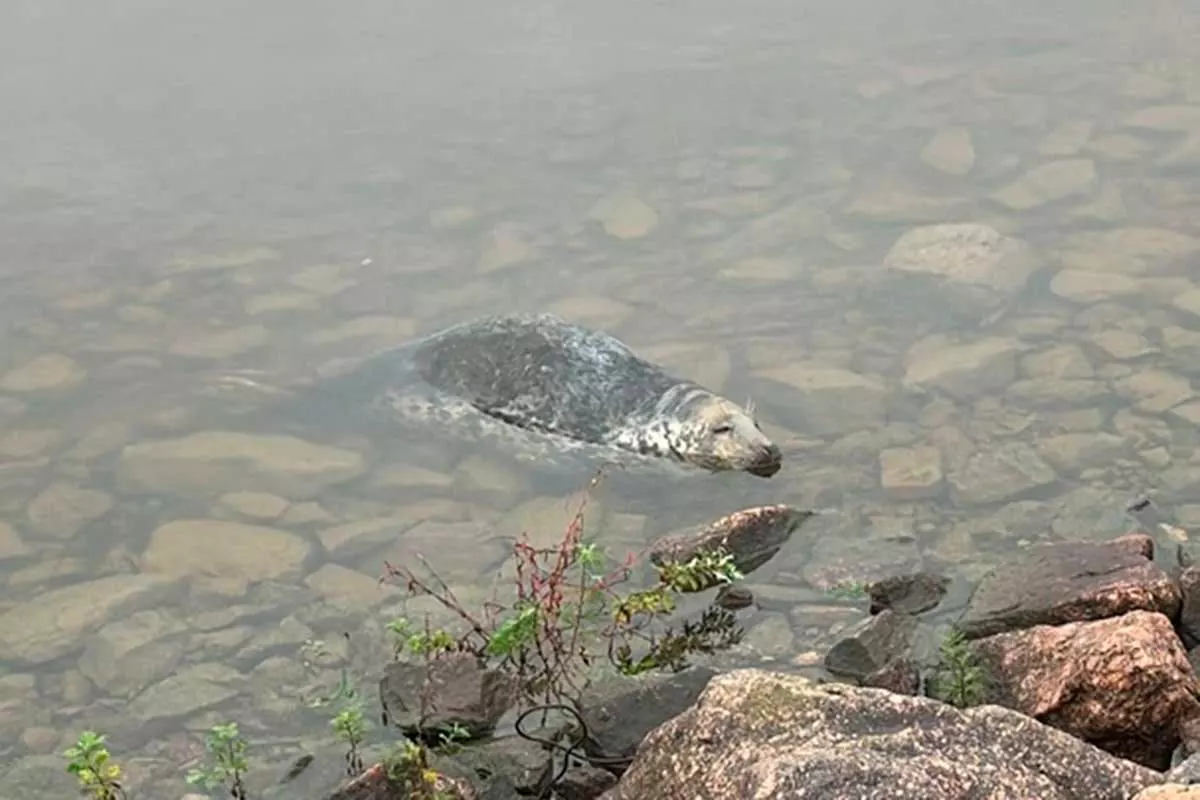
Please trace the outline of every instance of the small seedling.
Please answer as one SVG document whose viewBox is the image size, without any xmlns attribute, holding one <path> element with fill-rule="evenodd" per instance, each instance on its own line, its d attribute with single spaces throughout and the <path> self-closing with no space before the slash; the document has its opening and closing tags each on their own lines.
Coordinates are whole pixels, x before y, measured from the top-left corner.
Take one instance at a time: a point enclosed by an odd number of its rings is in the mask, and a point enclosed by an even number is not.
<svg viewBox="0 0 1200 800">
<path fill-rule="evenodd" d="M 982 701 L 985 688 L 985 675 L 977 656 L 961 631 L 955 630 L 947 634 L 940 647 L 941 664 L 934 680 L 933 693 L 937 699 L 961 708 L 977 705 Z"/>
<path fill-rule="evenodd" d="M 244 778 L 248 768 L 247 745 L 240 735 L 236 722 L 213 725 L 205 738 L 205 746 L 211 761 L 206 768 L 191 770 L 186 777 L 186 782 L 190 785 L 199 785 L 208 791 L 221 786 L 227 787 L 232 800 L 248 800 L 248 795 L 244 785 Z"/>
<path fill-rule="evenodd" d="M 366 728 L 366 721 L 362 702 L 355 689 L 351 688 L 347 692 L 341 708 L 330 722 L 337 739 L 345 744 L 347 748 L 345 759 L 347 776 L 356 777 L 364 771 L 364 765 L 360 749 L 365 738 Z"/>
<path fill-rule="evenodd" d="M 828 594 L 836 599 L 843 600 L 853 600 L 860 599 L 866 596 L 868 592 L 869 586 L 868 582 L 848 579 L 840 581 L 829 588 Z"/>
<path fill-rule="evenodd" d="M 436 747 L 437 751 L 443 755 L 450 756 L 460 752 L 462 748 L 461 743 L 467 741 L 471 738 L 470 731 L 460 724 L 455 722 L 438 731 L 438 743 Z"/>
<path fill-rule="evenodd" d="M 430 766 L 429 750 L 424 744 L 407 738 L 403 743 L 395 748 L 384 760 L 389 780 L 396 783 L 414 800 L 444 800 L 447 794 L 438 790 L 440 774 Z"/>
<path fill-rule="evenodd" d="M 79 736 L 75 745 L 62 754 L 69 760 L 66 770 L 77 778 L 82 793 L 93 800 L 124 800 L 126 794 L 120 784 L 122 773 L 121 767 L 111 760 L 111 756 L 105 745 L 106 736 L 93 731 L 84 731 Z"/>
</svg>

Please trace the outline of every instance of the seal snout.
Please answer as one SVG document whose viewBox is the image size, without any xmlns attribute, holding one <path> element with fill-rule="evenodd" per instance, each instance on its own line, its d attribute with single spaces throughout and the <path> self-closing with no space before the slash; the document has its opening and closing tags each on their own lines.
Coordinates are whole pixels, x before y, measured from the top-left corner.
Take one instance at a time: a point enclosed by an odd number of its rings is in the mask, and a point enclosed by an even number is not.
<svg viewBox="0 0 1200 800">
<path fill-rule="evenodd" d="M 745 471 L 754 476 L 766 478 L 771 477 L 780 471 L 782 464 L 782 453 L 778 445 L 770 444 L 762 449 L 760 457 L 749 467 Z"/>
</svg>

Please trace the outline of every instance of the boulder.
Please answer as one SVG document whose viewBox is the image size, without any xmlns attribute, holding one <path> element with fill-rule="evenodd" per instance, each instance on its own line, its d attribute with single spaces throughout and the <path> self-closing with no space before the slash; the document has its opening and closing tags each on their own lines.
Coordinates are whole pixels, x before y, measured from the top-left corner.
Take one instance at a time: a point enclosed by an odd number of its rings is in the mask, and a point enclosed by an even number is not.
<svg viewBox="0 0 1200 800">
<path fill-rule="evenodd" d="M 1153 562 L 1153 540 L 1143 534 L 1133 534 L 1105 543 L 1071 542 L 1032 547 L 988 573 L 976 589 L 960 622 L 964 634 L 971 639 L 1038 625 L 1051 625 L 1113 617 L 1138 609 L 1163 613 L 1172 620 L 1177 616 L 1180 605 L 1180 591 L 1167 573 Z"/>
<path fill-rule="evenodd" d="M 876 689 L 814 683 L 802 677 L 746 668 L 713 678 L 692 707 L 651 732 L 638 749 L 635 759 L 616 787 L 601 796 L 606 800 L 694 800 L 698 798 L 887 798 L 891 800 L 965 800 L 982 797 L 1018 800 L 1127 800 L 1135 793 L 1162 780 L 1160 774 L 1112 755 L 1016 712 L 992 705 L 961 711 L 928 698 L 908 697 Z"/>
<path fill-rule="evenodd" d="M 389 723 L 401 729 L 406 735 L 415 736 L 457 725 L 465 729 L 473 739 L 486 736 L 493 732 L 498 721 L 517 699 L 517 685 L 512 676 L 497 669 L 488 668 L 470 653 L 452 652 L 425 662 L 393 662 L 388 664 L 380 683 L 380 701 Z"/>
<path fill-rule="evenodd" d="M 685 563 L 700 553 L 721 549 L 730 554 L 735 564 L 743 574 L 748 574 L 768 562 L 814 513 L 784 505 L 776 505 L 747 509 L 728 515 L 713 522 L 661 537 L 652 543 L 648 555 L 654 564 L 661 565 L 668 562 Z"/>
<path fill-rule="evenodd" d="M 1040 625 L 1024 630 L 991 636 L 973 643 L 988 678 L 991 699 L 1076 736 L 1114 754 L 1156 769 L 1166 769 L 1180 740 L 1178 730 L 1183 722 L 1200 718 L 1200 687 L 1169 619 L 1159 612 L 1136 610 L 1114 618 L 1057 625 Z"/>
</svg>

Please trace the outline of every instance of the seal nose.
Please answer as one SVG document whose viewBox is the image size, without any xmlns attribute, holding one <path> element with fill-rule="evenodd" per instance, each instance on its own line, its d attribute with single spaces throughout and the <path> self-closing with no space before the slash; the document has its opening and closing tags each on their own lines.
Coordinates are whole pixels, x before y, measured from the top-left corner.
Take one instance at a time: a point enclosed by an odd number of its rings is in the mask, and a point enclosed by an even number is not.
<svg viewBox="0 0 1200 800">
<path fill-rule="evenodd" d="M 778 446 L 772 444 L 763 449 L 761 456 L 755 464 L 745 471 L 758 477 L 769 478 L 776 474 L 780 471 L 782 463 L 782 454 Z"/>
</svg>

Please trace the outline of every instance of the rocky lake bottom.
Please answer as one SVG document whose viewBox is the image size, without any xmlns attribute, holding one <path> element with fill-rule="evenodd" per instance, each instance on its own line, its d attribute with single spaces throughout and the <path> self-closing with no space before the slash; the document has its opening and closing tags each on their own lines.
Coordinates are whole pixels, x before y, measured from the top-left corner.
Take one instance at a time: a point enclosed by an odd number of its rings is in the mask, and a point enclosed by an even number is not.
<svg viewBox="0 0 1200 800">
<path fill-rule="evenodd" d="M 1200 524 L 1200 61 L 1105 58 L 1100 43 L 977 62 L 953 48 L 874 56 L 837 49 L 815 56 L 824 76 L 853 102 L 842 132 L 819 120 L 752 117 L 651 158 L 597 117 L 612 101 L 602 92 L 544 133 L 552 147 L 525 143 L 494 179 L 534 190 L 556 169 L 587 177 L 541 207 L 484 185 L 386 223 L 404 233 L 375 236 L 379 249 L 365 252 L 360 228 L 385 224 L 370 215 L 357 229 L 335 214 L 219 243 L 193 230 L 109 257 L 101 271 L 23 276 L 23 310 L 0 359 L 0 798 L 68 797 L 74 784 L 61 755 L 84 728 L 105 731 L 139 797 L 181 798 L 211 725 L 237 720 L 264 775 L 282 773 L 298 755 L 329 743 L 329 721 L 306 702 L 347 668 L 371 682 L 389 659 L 388 620 L 445 611 L 379 581 L 384 565 L 426 557 L 462 598 L 479 605 L 511 578 L 508 556 L 516 536 L 556 542 L 589 474 L 547 475 L 499 450 L 454 448 L 437 439 L 402 443 L 350 427 L 298 432 L 270 414 L 272 398 L 308 381 L 324 364 L 398 344 L 462 319 L 519 305 L 608 331 L 665 368 L 755 407 L 765 430 L 784 450 L 784 469 L 768 481 L 744 475 L 648 477 L 616 474 L 597 491 L 587 518 L 588 534 L 617 559 L 667 533 L 750 506 L 779 503 L 820 511 L 771 562 L 745 579 L 759 605 L 739 612 L 746 637 L 718 662 L 819 674 L 827 650 L 868 611 L 843 588 L 925 569 L 954 578 L 942 609 L 961 609 L 977 581 L 1003 557 L 1036 544 L 1106 541 L 1130 529 L 1127 505 L 1149 494 L 1172 516 L 1178 541 Z M 448 142 L 436 159 L 480 158 Z M 1106 43 L 1133 40 L 1146 30 L 1108 30 Z M 550 172 L 524 174 L 536 155 Z"/>
</svg>

